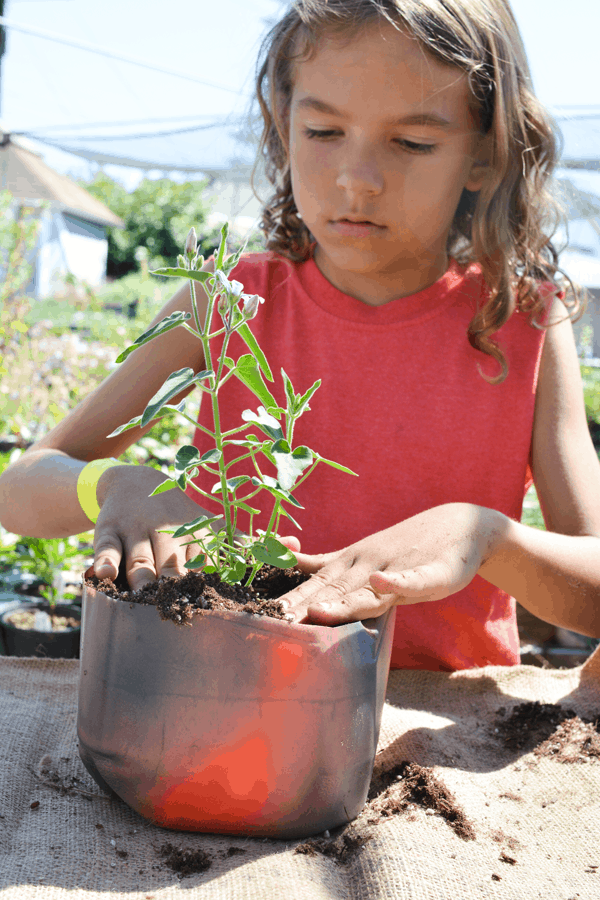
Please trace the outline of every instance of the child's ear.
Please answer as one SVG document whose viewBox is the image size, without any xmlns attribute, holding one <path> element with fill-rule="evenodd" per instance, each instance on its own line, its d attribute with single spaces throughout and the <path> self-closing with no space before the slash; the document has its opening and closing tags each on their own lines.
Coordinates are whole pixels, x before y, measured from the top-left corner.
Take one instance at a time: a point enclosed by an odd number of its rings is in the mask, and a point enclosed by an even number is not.
<svg viewBox="0 0 600 900">
<path fill-rule="evenodd" d="M 468 179 L 465 185 L 465 189 L 469 191 L 476 192 L 481 189 L 490 171 L 490 166 L 492 142 L 492 136 L 489 134 L 479 138 Z"/>
</svg>

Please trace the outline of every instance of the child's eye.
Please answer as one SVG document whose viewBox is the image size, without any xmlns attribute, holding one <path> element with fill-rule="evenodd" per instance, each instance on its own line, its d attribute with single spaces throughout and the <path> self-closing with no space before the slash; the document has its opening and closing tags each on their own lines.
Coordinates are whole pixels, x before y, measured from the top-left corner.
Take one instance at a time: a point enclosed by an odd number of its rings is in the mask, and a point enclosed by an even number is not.
<svg viewBox="0 0 600 900">
<path fill-rule="evenodd" d="M 304 129 L 305 136 L 310 139 L 317 139 L 326 140 L 333 137 L 339 136 L 340 132 L 338 130 L 330 129 L 314 129 L 307 126 Z"/>
<path fill-rule="evenodd" d="M 432 153 L 436 148 L 435 144 L 420 143 L 404 139 L 396 138 L 395 143 L 397 144 L 408 152 L 418 154 L 425 154 Z"/>
</svg>

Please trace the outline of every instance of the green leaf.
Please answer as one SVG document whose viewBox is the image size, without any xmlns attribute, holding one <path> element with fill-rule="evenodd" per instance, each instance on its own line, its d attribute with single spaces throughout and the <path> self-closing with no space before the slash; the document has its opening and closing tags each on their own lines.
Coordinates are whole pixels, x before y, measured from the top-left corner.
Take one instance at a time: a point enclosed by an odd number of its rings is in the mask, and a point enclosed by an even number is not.
<svg viewBox="0 0 600 900">
<path fill-rule="evenodd" d="M 296 396 L 291 381 L 282 367 L 281 372 L 284 383 L 286 394 L 288 411 L 292 416 L 295 412 L 296 400 Z"/>
<path fill-rule="evenodd" d="M 141 426 L 148 424 L 167 402 L 189 386 L 194 384 L 213 374 L 210 370 L 205 370 L 196 376 L 191 368 L 187 367 L 170 374 L 161 387 L 148 404 L 142 415 L 140 422 Z"/>
<path fill-rule="evenodd" d="M 172 329 L 181 325 L 187 320 L 191 318 L 191 314 L 180 311 L 176 311 L 163 319 L 161 321 L 138 337 L 131 346 L 125 349 L 116 359 L 116 363 L 122 363 L 134 350 L 158 336 Z"/>
<path fill-rule="evenodd" d="M 183 445 L 177 452 L 174 462 L 175 471 L 182 472 L 192 465 L 198 465 L 200 458 L 200 454 L 197 448 L 192 445 Z"/>
<path fill-rule="evenodd" d="M 273 376 L 267 360 L 247 322 L 238 328 L 237 332 L 242 338 L 255 358 L 263 374 L 268 381 L 274 381 Z"/>
<path fill-rule="evenodd" d="M 250 480 L 250 476 L 245 475 L 236 476 L 226 480 L 227 489 L 229 493 L 235 493 L 238 487 Z M 217 482 L 211 489 L 211 493 L 222 493 L 221 483 Z"/>
<path fill-rule="evenodd" d="M 231 584 L 239 583 L 244 577 L 246 573 L 247 567 L 246 561 L 242 559 L 238 559 L 233 565 L 222 570 L 220 574 L 222 581 Z"/>
<path fill-rule="evenodd" d="M 276 442 L 272 445 L 271 452 L 275 460 L 277 471 L 279 485 L 285 490 L 290 490 L 301 475 L 313 462 L 313 455 L 309 448 L 305 446 L 300 446 L 296 448 L 290 453 L 288 441 L 282 440 Z"/>
<path fill-rule="evenodd" d="M 221 451 L 217 448 L 213 448 L 203 454 L 199 461 L 199 464 L 210 463 L 218 463 L 222 455 Z"/>
<path fill-rule="evenodd" d="M 224 445 L 242 446 L 247 448 L 254 447 L 262 442 L 253 434 L 249 434 L 243 439 L 230 439 L 223 441 Z"/>
<path fill-rule="evenodd" d="M 133 418 L 126 424 L 120 426 L 107 436 L 107 438 L 116 436 L 127 430 L 137 426 L 140 424 L 142 416 L 141 415 Z M 185 405 L 185 398 L 177 405 L 165 405 L 161 411 L 166 415 L 168 411 L 183 412 Z M 154 421 L 158 421 L 165 416 L 160 416 Z"/>
<path fill-rule="evenodd" d="M 237 501 L 236 504 L 237 507 L 247 512 L 247 513 L 255 515 L 260 514 L 261 511 L 252 507 L 249 505 L 241 501 Z"/>
<path fill-rule="evenodd" d="M 283 439 L 283 432 L 277 420 L 267 412 L 264 406 L 260 406 L 256 413 L 251 410 L 244 410 L 242 413 L 242 419 L 247 422 L 251 422 L 256 425 L 269 437 L 274 440 Z"/>
<path fill-rule="evenodd" d="M 180 267 L 163 267 L 152 271 L 150 274 L 168 277 L 179 277 L 193 280 L 202 283 L 206 282 L 212 275 L 212 273 L 207 271 L 198 271 L 190 270 Z"/>
<path fill-rule="evenodd" d="M 340 464 L 322 457 L 317 454 L 315 454 L 319 462 L 322 462 L 330 466 L 346 473 L 358 477 L 358 474 L 346 467 Z"/>
<path fill-rule="evenodd" d="M 225 258 L 226 248 L 226 244 L 229 228 L 228 222 L 225 222 L 221 229 L 221 238 L 215 262 L 215 270 L 221 269 Z"/>
<path fill-rule="evenodd" d="M 269 391 L 264 382 L 259 368 L 255 359 L 251 354 L 247 354 L 240 357 L 233 372 L 235 376 L 255 394 L 265 407 L 269 408 L 273 407 L 277 408 L 277 403 Z"/>
<path fill-rule="evenodd" d="M 263 487 L 267 490 L 274 496 L 289 503 L 298 508 L 302 509 L 304 508 L 291 493 L 280 486 L 276 479 L 265 475 L 261 479 L 254 477 L 251 479 L 251 483 L 255 486 L 259 486 Z"/>
<path fill-rule="evenodd" d="M 163 482 L 156 488 L 153 491 L 149 496 L 155 496 L 177 487 L 177 482 L 171 479 L 167 479 L 167 480 Z"/>
<path fill-rule="evenodd" d="M 181 526 L 173 532 L 173 537 L 177 538 L 193 534 L 201 528 L 206 527 L 212 523 L 219 520 L 220 516 L 215 516 L 209 517 L 205 515 L 200 516 L 187 524 Z"/>
<path fill-rule="evenodd" d="M 207 558 L 205 554 L 200 554 L 192 559 L 185 562 L 183 566 L 187 569 L 197 569 L 201 568 L 204 564 Z"/>
<path fill-rule="evenodd" d="M 305 394 L 298 398 L 295 409 L 294 418 L 298 418 L 306 411 L 310 409 L 308 405 L 309 401 L 321 384 L 321 380 L 319 379 L 311 386 Z"/>
<path fill-rule="evenodd" d="M 294 525 L 296 527 L 300 530 L 302 530 L 302 527 L 300 525 L 286 509 L 282 506 L 280 508 L 281 513 L 287 517 Z"/>
<path fill-rule="evenodd" d="M 285 569 L 294 566 L 297 562 L 296 556 L 286 547 L 282 544 L 275 537 L 269 536 L 260 541 L 253 544 L 250 549 L 256 560 L 265 564 L 269 564 L 279 568 Z"/>
<path fill-rule="evenodd" d="M 225 356 L 223 360 L 224 364 L 230 369 L 235 368 L 235 363 L 233 359 L 229 357 Z"/>
</svg>

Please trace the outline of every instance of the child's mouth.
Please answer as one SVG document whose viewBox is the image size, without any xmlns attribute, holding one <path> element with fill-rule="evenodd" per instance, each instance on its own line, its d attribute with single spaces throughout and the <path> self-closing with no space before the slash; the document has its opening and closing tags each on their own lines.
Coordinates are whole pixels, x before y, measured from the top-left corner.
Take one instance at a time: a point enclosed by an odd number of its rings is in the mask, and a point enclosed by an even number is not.
<svg viewBox="0 0 600 900">
<path fill-rule="evenodd" d="M 381 233 L 385 227 L 377 224 L 369 220 L 354 220 L 343 218 L 332 221 L 333 230 L 338 234 L 344 236 L 356 236 L 354 237 L 369 236 Z"/>
</svg>

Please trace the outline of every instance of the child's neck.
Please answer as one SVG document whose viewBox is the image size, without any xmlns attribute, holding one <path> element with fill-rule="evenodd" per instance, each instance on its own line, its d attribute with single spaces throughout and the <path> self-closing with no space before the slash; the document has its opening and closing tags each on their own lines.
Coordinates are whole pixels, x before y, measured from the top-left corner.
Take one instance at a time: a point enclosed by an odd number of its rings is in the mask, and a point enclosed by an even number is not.
<svg viewBox="0 0 600 900">
<path fill-rule="evenodd" d="M 332 285 L 344 293 L 370 306 L 381 306 L 391 301 L 416 294 L 430 286 L 440 279 L 448 269 L 449 259 L 445 252 L 437 259 L 426 262 L 420 261 L 407 261 L 404 266 L 400 265 L 392 272 L 363 273 L 344 270 L 332 265 L 327 257 L 320 253 L 318 245 L 314 249 L 314 257 L 317 267 Z"/>
</svg>

